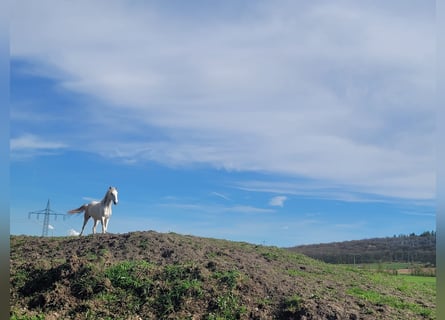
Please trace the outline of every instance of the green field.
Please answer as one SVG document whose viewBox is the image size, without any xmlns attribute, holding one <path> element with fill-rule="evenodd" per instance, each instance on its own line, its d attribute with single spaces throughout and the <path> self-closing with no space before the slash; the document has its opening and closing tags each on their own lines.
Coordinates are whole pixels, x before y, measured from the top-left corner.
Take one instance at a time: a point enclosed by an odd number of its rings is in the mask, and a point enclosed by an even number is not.
<svg viewBox="0 0 445 320">
<path fill-rule="evenodd" d="M 385 272 L 390 274 L 399 275 L 403 275 L 422 276 L 435 278 L 435 274 L 436 272 L 435 267 L 428 265 L 420 263 L 389 262 L 383 262 L 381 263 L 359 264 L 356 265 L 344 264 L 341 265 L 370 271 L 375 272 Z"/>
<path fill-rule="evenodd" d="M 408 269 L 412 269 L 425 267 L 425 265 L 420 263 L 416 263 L 396 262 L 382 262 L 380 263 L 358 264 L 356 266 L 364 269 L 377 270 L 391 270 Z"/>
<path fill-rule="evenodd" d="M 436 277 L 424 276 L 404 275 L 397 275 L 396 277 L 404 280 L 405 281 L 412 283 L 420 284 L 422 285 L 434 287 L 434 291 L 436 288 Z"/>
</svg>

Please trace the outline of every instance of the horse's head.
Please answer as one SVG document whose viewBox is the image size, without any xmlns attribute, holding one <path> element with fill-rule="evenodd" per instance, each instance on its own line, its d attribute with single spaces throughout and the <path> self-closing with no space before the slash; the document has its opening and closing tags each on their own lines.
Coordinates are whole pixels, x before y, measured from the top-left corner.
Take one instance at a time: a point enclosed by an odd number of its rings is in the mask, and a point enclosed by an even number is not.
<svg viewBox="0 0 445 320">
<path fill-rule="evenodd" d="M 117 205 L 118 203 L 118 192 L 116 188 L 110 186 L 108 192 L 114 204 Z"/>
</svg>

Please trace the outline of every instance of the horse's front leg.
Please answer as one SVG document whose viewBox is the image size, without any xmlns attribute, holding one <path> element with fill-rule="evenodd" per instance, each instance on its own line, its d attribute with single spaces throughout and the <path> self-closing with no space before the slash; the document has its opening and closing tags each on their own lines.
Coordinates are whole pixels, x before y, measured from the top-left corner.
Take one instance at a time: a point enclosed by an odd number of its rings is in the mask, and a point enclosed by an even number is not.
<svg viewBox="0 0 445 320">
<path fill-rule="evenodd" d="M 106 229 L 107 219 L 104 217 L 101 218 L 102 230 L 102 234 L 106 233 Z"/>
<path fill-rule="evenodd" d="M 107 218 L 105 218 L 105 231 L 106 233 L 108 229 L 109 217 Z"/>
</svg>

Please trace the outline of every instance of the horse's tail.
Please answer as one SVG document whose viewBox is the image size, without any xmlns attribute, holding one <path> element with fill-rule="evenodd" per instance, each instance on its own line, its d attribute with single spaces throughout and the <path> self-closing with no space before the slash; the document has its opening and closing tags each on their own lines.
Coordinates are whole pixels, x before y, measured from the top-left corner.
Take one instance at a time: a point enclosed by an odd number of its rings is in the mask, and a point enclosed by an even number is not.
<svg viewBox="0 0 445 320">
<path fill-rule="evenodd" d="M 87 205 L 85 204 L 80 207 L 79 208 L 68 211 L 68 213 L 73 214 L 78 213 L 82 213 L 80 212 L 86 211 L 87 207 Z"/>
</svg>

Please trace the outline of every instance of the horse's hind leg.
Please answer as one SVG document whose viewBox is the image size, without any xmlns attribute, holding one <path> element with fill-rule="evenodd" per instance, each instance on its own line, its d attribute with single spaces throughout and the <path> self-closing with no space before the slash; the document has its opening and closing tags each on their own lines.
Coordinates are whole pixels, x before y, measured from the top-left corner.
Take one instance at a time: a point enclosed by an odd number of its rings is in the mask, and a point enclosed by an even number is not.
<svg viewBox="0 0 445 320">
<path fill-rule="evenodd" d="M 85 213 L 84 216 L 84 221 L 81 232 L 80 232 L 79 236 L 81 236 L 84 230 L 85 226 L 87 223 L 90 217 L 90 216 Z"/>
<path fill-rule="evenodd" d="M 93 229 L 92 230 L 94 235 L 96 232 L 96 228 L 98 220 L 94 219 Z"/>
</svg>

